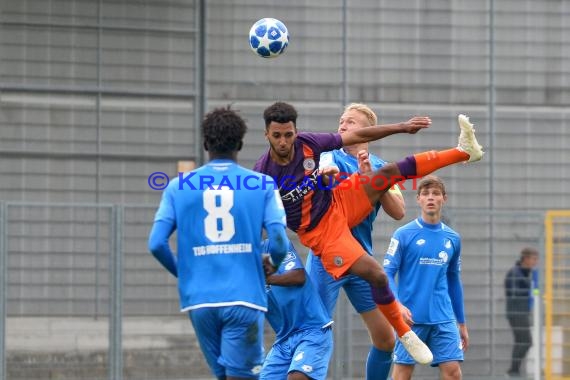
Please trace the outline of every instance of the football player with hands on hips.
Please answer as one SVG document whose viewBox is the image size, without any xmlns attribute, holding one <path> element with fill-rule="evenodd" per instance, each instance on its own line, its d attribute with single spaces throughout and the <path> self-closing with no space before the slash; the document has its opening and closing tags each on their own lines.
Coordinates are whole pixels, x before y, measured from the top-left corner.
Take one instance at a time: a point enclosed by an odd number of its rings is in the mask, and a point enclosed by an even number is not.
<svg viewBox="0 0 570 380">
<path fill-rule="evenodd" d="M 215 109 L 205 116 L 201 126 L 204 146 L 209 155 L 209 162 L 197 169 L 171 181 L 163 193 L 150 235 L 148 244 L 150 252 L 171 274 L 177 277 L 181 312 L 188 312 L 202 351 L 213 375 L 219 380 L 258 379 L 264 356 L 263 339 L 264 316 L 267 309 L 267 297 L 265 289 L 265 273 L 261 258 L 261 237 L 264 229 L 272 243 L 268 250 L 270 263 L 278 266 L 287 252 L 289 240 L 286 234 L 285 212 L 273 179 L 240 166 L 237 162 L 237 153 L 242 147 L 247 127 L 240 115 L 228 107 Z M 268 185 L 246 188 L 238 187 L 239 181 L 246 177 Z M 177 230 L 177 255 L 172 254 L 168 239 Z"/>
<path fill-rule="evenodd" d="M 287 216 L 287 226 L 298 235 L 300 242 L 320 257 L 326 271 L 336 280 L 349 273 L 362 277 L 369 283 L 374 302 L 396 331 L 399 340 L 417 363 L 427 364 L 432 361 L 432 353 L 404 321 L 398 304 L 389 286 L 387 276 L 379 263 L 369 255 L 351 233 L 351 229 L 360 223 L 372 210 L 389 188 L 403 179 L 422 177 L 440 168 L 465 161 L 474 162 L 482 158 L 483 152 L 475 137 L 473 126 L 463 114 L 458 118 L 461 131 L 458 146 L 444 151 L 432 151 L 415 154 L 395 163 L 388 163 L 372 173 L 354 174 L 343 180 L 333 190 L 324 186 L 319 171 L 320 154 L 347 146 L 373 141 L 398 133 L 413 134 L 431 125 L 430 117 L 414 117 L 405 122 L 357 129 L 343 133 L 314 133 L 297 131 L 297 110 L 286 102 L 276 102 L 264 110 L 265 135 L 270 147 L 256 162 L 254 170 L 268 175 L 276 179 Z"/>
<path fill-rule="evenodd" d="M 395 343 L 395 339 L 392 327 L 377 307 L 372 296 L 369 284 L 362 278 L 352 274 L 348 274 L 336 280 L 326 272 L 320 258 L 310 252 L 307 261 L 307 270 L 311 279 L 317 287 L 330 316 L 334 315 L 336 304 L 341 288 L 344 290 L 350 302 L 361 317 L 373 341 L 366 359 L 366 380 L 383 380 L 388 379 L 392 363 L 392 353 Z M 321 174 L 327 176 L 334 176 L 342 172 L 349 175 L 355 173 L 365 173 L 375 171 L 387 163 L 368 151 L 368 142 L 344 147 L 335 151 L 321 153 L 320 162 Z M 388 215 L 397 221 L 405 216 L 405 203 L 400 190 L 397 185 L 381 196 L 368 216 L 359 224 L 351 230 L 352 234 L 366 251 L 368 255 L 374 256 L 372 244 L 372 236 L 373 224 L 381 208 Z M 346 107 L 339 121 L 338 132 L 342 134 L 355 129 L 366 128 L 377 124 L 377 116 L 367 104 L 353 103 Z"/>
<path fill-rule="evenodd" d="M 445 186 L 442 180 L 430 174 L 419 181 L 416 198 L 421 210 L 419 217 L 396 230 L 392 237 L 384 261 L 384 269 L 400 303 L 404 320 L 410 325 L 412 329 L 427 345 L 433 354 L 432 366 L 438 366 L 443 380 L 458 380 L 462 378 L 460 363 L 464 358 L 464 352 L 468 347 L 469 339 L 464 310 L 463 293 L 461 278 L 461 240 L 459 234 L 442 222 L 442 210 L 447 198 Z M 400 343 L 396 342 L 393 359 L 394 365 L 392 376 L 394 380 L 410 380 L 414 369 L 415 361 Z M 394 281 L 397 273 L 398 282 Z"/>
<path fill-rule="evenodd" d="M 268 311 L 266 317 L 276 334 L 275 341 L 265 360 L 260 376 L 260 380 L 286 379 L 291 380 L 326 380 L 329 362 L 333 349 L 333 343 L 332 320 L 329 316 L 316 290 L 307 275 L 301 259 L 291 243 L 287 255 L 276 270 L 264 259 L 267 286 L 268 304 Z M 263 252 L 270 250 L 270 240 L 266 239 L 263 245 Z"/>
</svg>

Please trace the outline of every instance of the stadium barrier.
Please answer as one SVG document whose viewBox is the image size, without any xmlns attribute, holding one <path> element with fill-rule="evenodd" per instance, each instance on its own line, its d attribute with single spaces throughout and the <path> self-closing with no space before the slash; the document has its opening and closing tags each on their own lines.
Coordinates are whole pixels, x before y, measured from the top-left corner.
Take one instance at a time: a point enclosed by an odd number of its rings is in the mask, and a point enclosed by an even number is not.
<svg viewBox="0 0 570 380">
<path fill-rule="evenodd" d="M 147 251 L 147 237 L 157 207 L 146 205 L 24 203 L 0 202 L 0 329 L 0 378 L 15 380 L 32 380 L 45 378 L 103 380 L 147 380 L 202 379 L 210 377 L 187 316 L 179 313 L 176 282 Z M 534 245 L 540 249 L 540 289 L 544 289 L 545 315 L 538 309 L 536 342 L 544 341 L 547 345 L 535 345 L 538 354 L 529 354 L 527 374 L 532 377 L 534 357 L 539 357 L 546 380 L 568 377 L 568 349 L 562 343 L 561 337 L 568 334 L 569 276 L 567 232 L 568 214 L 537 212 L 471 210 L 447 208 L 447 223 L 463 236 L 463 276 L 466 309 L 471 345 L 463 365 L 464 378 L 502 378 L 509 364 L 512 336 L 505 317 L 503 281 L 505 273 L 515 262 L 522 246 Z M 364 378 L 364 364 L 370 344 L 366 329 L 343 295 L 340 299 L 335 316 L 335 354 L 329 372 L 331 380 Z M 374 243 L 380 261 L 394 230 L 405 222 L 389 221 L 383 217 L 375 224 Z M 416 377 L 438 379 L 438 370 L 425 366 L 416 368 Z M 271 344 L 273 334 L 266 328 L 266 348 Z M 546 233 L 546 255 L 542 256 Z M 547 349 L 557 342 L 559 348 Z"/>
</svg>

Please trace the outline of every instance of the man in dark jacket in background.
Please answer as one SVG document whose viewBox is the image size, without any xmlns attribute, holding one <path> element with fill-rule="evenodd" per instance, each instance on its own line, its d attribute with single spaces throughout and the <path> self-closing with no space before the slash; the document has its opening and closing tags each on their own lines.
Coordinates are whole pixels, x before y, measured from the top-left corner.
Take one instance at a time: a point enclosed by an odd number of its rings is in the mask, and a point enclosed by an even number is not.
<svg viewBox="0 0 570 380">
<path fill-rule="evenodd" d="M 510 367 L 508 371 L 508 376 L 520 376 L 520 371 L 521 363 L 532 345 L 531 326 L 532 293 L 533 281 L 533 269 L 537 264 L 539 255 L 537 250 L 533 248 L 527 247 L 521 250 L 520 258 L 512 268 L 507 272 L 504 283 L 506 298 L 506 316 L 513 332 L 514 340 Z"/>
</svg>

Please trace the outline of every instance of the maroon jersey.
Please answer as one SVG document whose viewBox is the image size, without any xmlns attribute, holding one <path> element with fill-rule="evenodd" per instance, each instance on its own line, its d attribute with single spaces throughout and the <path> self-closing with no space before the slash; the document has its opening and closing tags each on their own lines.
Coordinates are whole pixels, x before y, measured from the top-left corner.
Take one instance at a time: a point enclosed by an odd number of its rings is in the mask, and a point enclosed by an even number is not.
<svg viewBox="0 0 570 380">
<path fill-rule="evenodd" d="M 254 170 L 268 175 L 274 178 L 279 188 L 280 195 L 284 205 L 287 217 L 287 226 L 296 233 L 298 230 L 311 231 L 320 221 L 329 208 L 332 198 L 331 188 L 323 184 L 322 180 L 317 174 L 319 166 L 320 153 L 342 148 L 341 136 L 337 133 L 316 133 L 300 132 L 297 136 L 294 146 L 294 156 L 288 165 L 279 165 L 271 159 L 269 150 L 259 158 L 255 165 Z"/>
</svg>

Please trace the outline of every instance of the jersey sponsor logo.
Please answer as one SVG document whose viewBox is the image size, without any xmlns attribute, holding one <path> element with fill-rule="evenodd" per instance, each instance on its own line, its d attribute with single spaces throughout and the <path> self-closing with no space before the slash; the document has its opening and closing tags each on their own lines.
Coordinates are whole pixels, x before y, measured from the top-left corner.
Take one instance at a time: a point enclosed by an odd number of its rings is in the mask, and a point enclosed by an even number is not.
<svg viewBox="0 0 570 380">
<path fill-rule="evenodd" d="M 304 351 L 300 351 L 294 358 L 293 360 L 295 361 L 299 361 L 303 359 L 304 357 Z"/>
<path fill-rule="evenodd" d="M 420 239 L 416 241 L 416 244 L 419 246 L 423 245 L 427 242 L 424 239 Z"/>
<path fill-rule="evenodd" d="M 442 266 L 447 262 L 448 258 L 448 254 L 444 251 L 440 251 L 438 254 L 438 258 L 428 257 L 421 257 L 419 260 L 419 264 L 422 265 L 427 265 Z"/>
<path fill-rule="evenodd" d="M 306 158 L 303 162 L 303 168 L 308 171 L 312 171 L 315 169 L 316 165 L 315 160 L 312 158 Z"/>
<path fill-rule="evenodd" d="M 310 175 L 304 177 L 302 181 L 298 185 L 293 182 L 286 182 L 286 180 L 280 179 L 278 182 L 280 186 L 280 190 L 289 191 L 281 195 L 281 198 L 284 203 L 294 203 L 301 200 L 308 194 L 313 191 L 317 188 L 322 189 L 322 178 L 319 176 L 317 171 L 315 171 Z"/>
<path fill-rule="evenodd" d="M 399 241 L 394 238 L 391 238 L 391 239 L 387 252 L 388 255 L 394 256 L 395 252 L 396 253 L 399 243 Z"/>
<path fill-rule="evenodd" d="M 334 259 L 334 263 L 337 267 L 341 267 L 343 264 L 343 258 L 339 256 L 335 256 Z"/>
</svg>

